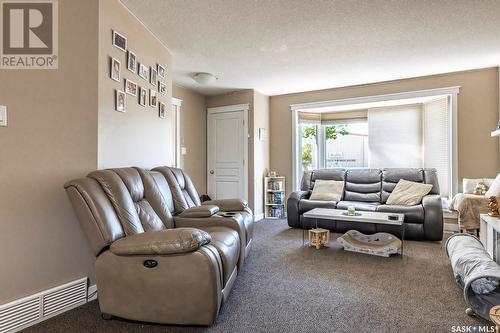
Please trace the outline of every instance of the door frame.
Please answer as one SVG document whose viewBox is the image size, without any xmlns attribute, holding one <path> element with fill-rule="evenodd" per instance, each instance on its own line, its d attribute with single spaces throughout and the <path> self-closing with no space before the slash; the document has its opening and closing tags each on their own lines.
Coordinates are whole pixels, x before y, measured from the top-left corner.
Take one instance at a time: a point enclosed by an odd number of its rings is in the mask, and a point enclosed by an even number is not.
<svg viewBox="0 0 500 333">
<path fill-rule="evenodd" d="M 206 160 L 206 166 L 207 164 L 206 172 L 207 192 L 208 194 L 209 180 L 209 172 L 210 168 L 209 161 L 209 145 L 208 147 L 210 133 L 209 128 L 209 119 L 210 115 L 219 113 L 236 112 L 243 111 L 243 118 L 244 116 L 243 124 L 244 140 L 243 155 L 244 191 L 244 199 L 248 201 L 248 143 L 250 135 L 249 134 L 248 120 L 249 112 L 250 107 L 249 104 L 238 104 L 236 105 L 232 105 L 217 107 L 207 108 L 207 138 L 206 147 L 207 151 Z"/>
<path fill-rule="evenodd" d="M 181 125 L 180 112 L 183 100 L 178 98 L 172 97 L 172 103 L 175 120 L 174 122 L 175 136 L 175 142 L 174 146 L 175 152 L 175 162 L 174 166 L 177 168 L 182 168 L 181 157 Z"/>
</svg>

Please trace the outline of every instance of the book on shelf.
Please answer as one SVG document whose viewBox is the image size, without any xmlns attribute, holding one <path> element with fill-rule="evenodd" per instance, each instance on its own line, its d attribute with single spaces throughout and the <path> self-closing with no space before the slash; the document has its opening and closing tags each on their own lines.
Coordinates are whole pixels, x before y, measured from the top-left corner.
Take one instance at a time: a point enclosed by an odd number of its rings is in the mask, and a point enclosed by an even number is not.
<svg viewBox="0 0 500 333">
<path fill-rule="evenodd" d="M 269 202 L 267 203 L 271 204 L 274 204 L 279 205 L 283 204 L 284 194 L 283 192 L 276 192 L 278 193 L 273 193 L 269 194 L 268 198 Z"/>
<path fill-rule="evenodd" d="M 279 190 L 283 190 L 283 181 L 269 181 L 268 184 L 268 189 L 270 190 L 274 190 L 278 191 Z"/>
<path fill-rule="evenodd" d="M 282 206 L 272 206 L 268 207 L 268 217 L 279 218 L 283 218 L 284 216 L 284 207 Z"/>
</svg>

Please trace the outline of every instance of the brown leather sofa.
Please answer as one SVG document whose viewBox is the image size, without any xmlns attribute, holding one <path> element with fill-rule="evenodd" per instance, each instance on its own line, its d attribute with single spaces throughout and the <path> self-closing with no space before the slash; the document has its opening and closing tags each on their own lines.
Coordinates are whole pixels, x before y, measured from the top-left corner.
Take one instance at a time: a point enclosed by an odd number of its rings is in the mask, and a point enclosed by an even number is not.
<svg viewBox="0 0 500 333">
<path fill-rule="evenodd" d="M 179 169 L 160 167 L 152 171 L 136 168 L 124 168 L 93 171 L 84 178 L 71 181 L 65 184 L 66 191 L 96 256 L 95 262 L 99 304 L 102 314 L 134 320 L 179 325 L 210 325 L 217 317 L 221 305 L 227 298 L 250 247 L 253 234 L 253 216 L 245 201 L 236 199 L 219 200 L 201 204 L 189 176 Z"/>
</svg>

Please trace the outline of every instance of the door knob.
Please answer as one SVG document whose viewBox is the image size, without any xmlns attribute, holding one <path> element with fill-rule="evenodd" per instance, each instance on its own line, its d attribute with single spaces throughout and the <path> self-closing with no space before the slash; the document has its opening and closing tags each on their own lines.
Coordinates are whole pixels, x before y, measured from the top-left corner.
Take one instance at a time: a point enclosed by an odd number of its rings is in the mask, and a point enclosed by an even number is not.
<svg viewBox="0 0 500 333">
<path fill-rule="evenodd" d="M 210 174 L 214 174 L 214 170 L 210 170 Z"/>
</svg>

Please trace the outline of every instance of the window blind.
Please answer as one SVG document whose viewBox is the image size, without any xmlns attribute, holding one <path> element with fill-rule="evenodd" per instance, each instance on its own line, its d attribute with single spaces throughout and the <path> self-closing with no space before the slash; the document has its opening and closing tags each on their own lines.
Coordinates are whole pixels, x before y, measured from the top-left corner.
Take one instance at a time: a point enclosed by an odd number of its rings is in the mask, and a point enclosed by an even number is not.
<svg viewBox="0 0 500 333">
<path fill-rule="evenodd" d="M 320 124 L 329 124 L 342 123 L 343 120 L 348 120 L 351 122 L 359 119 L 363 121 L 366 120 L 368 111 L 366 110 L 356 110 L 354 111 L 332 112 L 298 112 L 299 123 Z"/>
<path fill-rule="evenodd" d="M 423 104 L 424 142 L 424 167 L 429 168 L 435 168 L 437 171 L 441 194 L 444 198 L 449 195 L 449 172 L 450 168 L 449 151 L 450 144 L 449 131 L 449 97 L 442 97 L 440 99 Z"/>
<path fill-rule="evenodd" d="M 368 112 L 368 127 L 369 165 L 373 168 L 406 167 L 414 167 L 419 168 L 423 166 L 422 128 L 422 105 L 408 105 L 369 109 Z"/>
</svg>

